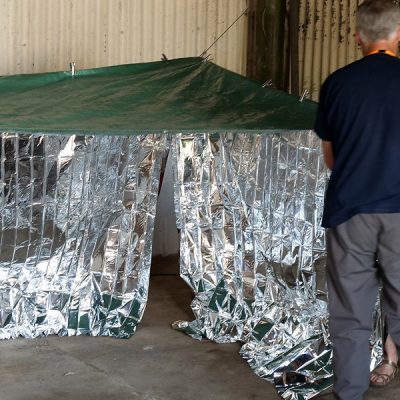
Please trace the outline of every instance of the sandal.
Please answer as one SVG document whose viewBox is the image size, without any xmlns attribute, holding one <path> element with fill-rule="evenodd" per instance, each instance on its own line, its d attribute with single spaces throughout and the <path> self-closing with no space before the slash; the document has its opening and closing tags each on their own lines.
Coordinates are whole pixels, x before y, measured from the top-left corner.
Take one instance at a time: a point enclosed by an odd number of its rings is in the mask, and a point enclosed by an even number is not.
<svg viewBox="0 0 400 400">
<path fill-rule="evenodd" d="M 374 375 L 378 378 L 375 382 L 370 381 L 370 386 L 375 387 L 384 387 L 388 385 L 394 379 L 397 374 L 398 370 L 398 368 L 397 364 L 393 361 L 388 359 L 384 359 L 371 373 L 371 376 Z M 394 371 L 390 374 L 382 374 L 377 372 L 377 369 L 383 365 L 389 365 L 393 370 Z"/>
</svg>

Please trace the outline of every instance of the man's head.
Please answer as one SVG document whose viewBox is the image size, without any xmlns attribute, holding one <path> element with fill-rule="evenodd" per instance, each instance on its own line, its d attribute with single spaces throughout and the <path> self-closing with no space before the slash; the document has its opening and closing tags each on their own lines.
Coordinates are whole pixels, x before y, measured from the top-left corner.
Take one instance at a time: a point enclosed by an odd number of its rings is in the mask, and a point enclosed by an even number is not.
<svg viewBox="0 0 400 400">
<path fill-rule="evenodd" d="M 361 45 L 371 45 L 371 44 L 383 41 L 398 41 L 400 33 L 400 7 L 396 6 L 392 0 L 365 0 L 358 8 L 356 13 L 357 31 L 357 37 Z"/>
</svg>

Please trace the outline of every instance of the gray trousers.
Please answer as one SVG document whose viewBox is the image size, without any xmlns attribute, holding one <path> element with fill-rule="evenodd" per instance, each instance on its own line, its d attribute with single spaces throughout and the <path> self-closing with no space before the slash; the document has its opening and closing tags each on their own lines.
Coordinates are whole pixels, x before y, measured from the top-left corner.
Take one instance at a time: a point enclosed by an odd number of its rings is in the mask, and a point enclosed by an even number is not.
<svg viewBox="0 0 400 400">
<path fill-rule="evenodd" d="M 369 386 L 370 366 L 370 356 L 369 341 L 373 326 L 373 311 L 377 298 L 379 285 L 382 284 L 383 308 L 385 314 L 388 332 L 393 338 L 396 344 L 400 347 L 400 213 L 392 214 L 359 214 L 339 226 L 327 230 L 328 273 L 327 278 L 328 286 L 330 321 L 330 333 L 333 346 L 334 394 L 338 400 L 362 400 Z"/>
</svg>

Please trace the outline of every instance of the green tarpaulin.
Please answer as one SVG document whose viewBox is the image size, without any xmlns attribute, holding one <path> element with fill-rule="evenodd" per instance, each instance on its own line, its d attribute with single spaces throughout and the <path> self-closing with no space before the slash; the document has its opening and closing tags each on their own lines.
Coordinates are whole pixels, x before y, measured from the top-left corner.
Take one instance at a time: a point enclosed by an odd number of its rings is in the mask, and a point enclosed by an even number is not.
<svg viewBox="0 0 400 400">
<path fill-rule="evenodd" d="M 244 77 L 217 66 L 200 58 L 185 58 L 176 60 L 118 66 L 78 71 L 73 79 L 70 72 L 62 72 L 0 77 L 0 132 L 56 133 L 129 134 L 168 132 L 218 132 L 225 131 L 256 132 L 312 129 L 317 104 L 310 101 L 299 102 L 298 98 L 270 88 L 264 88 Z"/>
</svg>

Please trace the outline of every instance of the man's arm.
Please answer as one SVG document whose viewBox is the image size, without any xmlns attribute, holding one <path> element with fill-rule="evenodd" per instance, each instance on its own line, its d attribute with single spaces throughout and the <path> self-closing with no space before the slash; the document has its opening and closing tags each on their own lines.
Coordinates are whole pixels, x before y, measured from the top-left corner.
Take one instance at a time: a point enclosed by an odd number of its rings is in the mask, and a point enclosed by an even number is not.
<svg viewBox="0 0 400 400">
<path fill-rule="evenodd" d="M 332 170 L 334 165 L 334 157 L 333 153 L 332 142 L 328 141 L 322 140 L 322 147 L 324 159 L 325 163 L 328 168 L 328 169 Z"/>
</svg>

